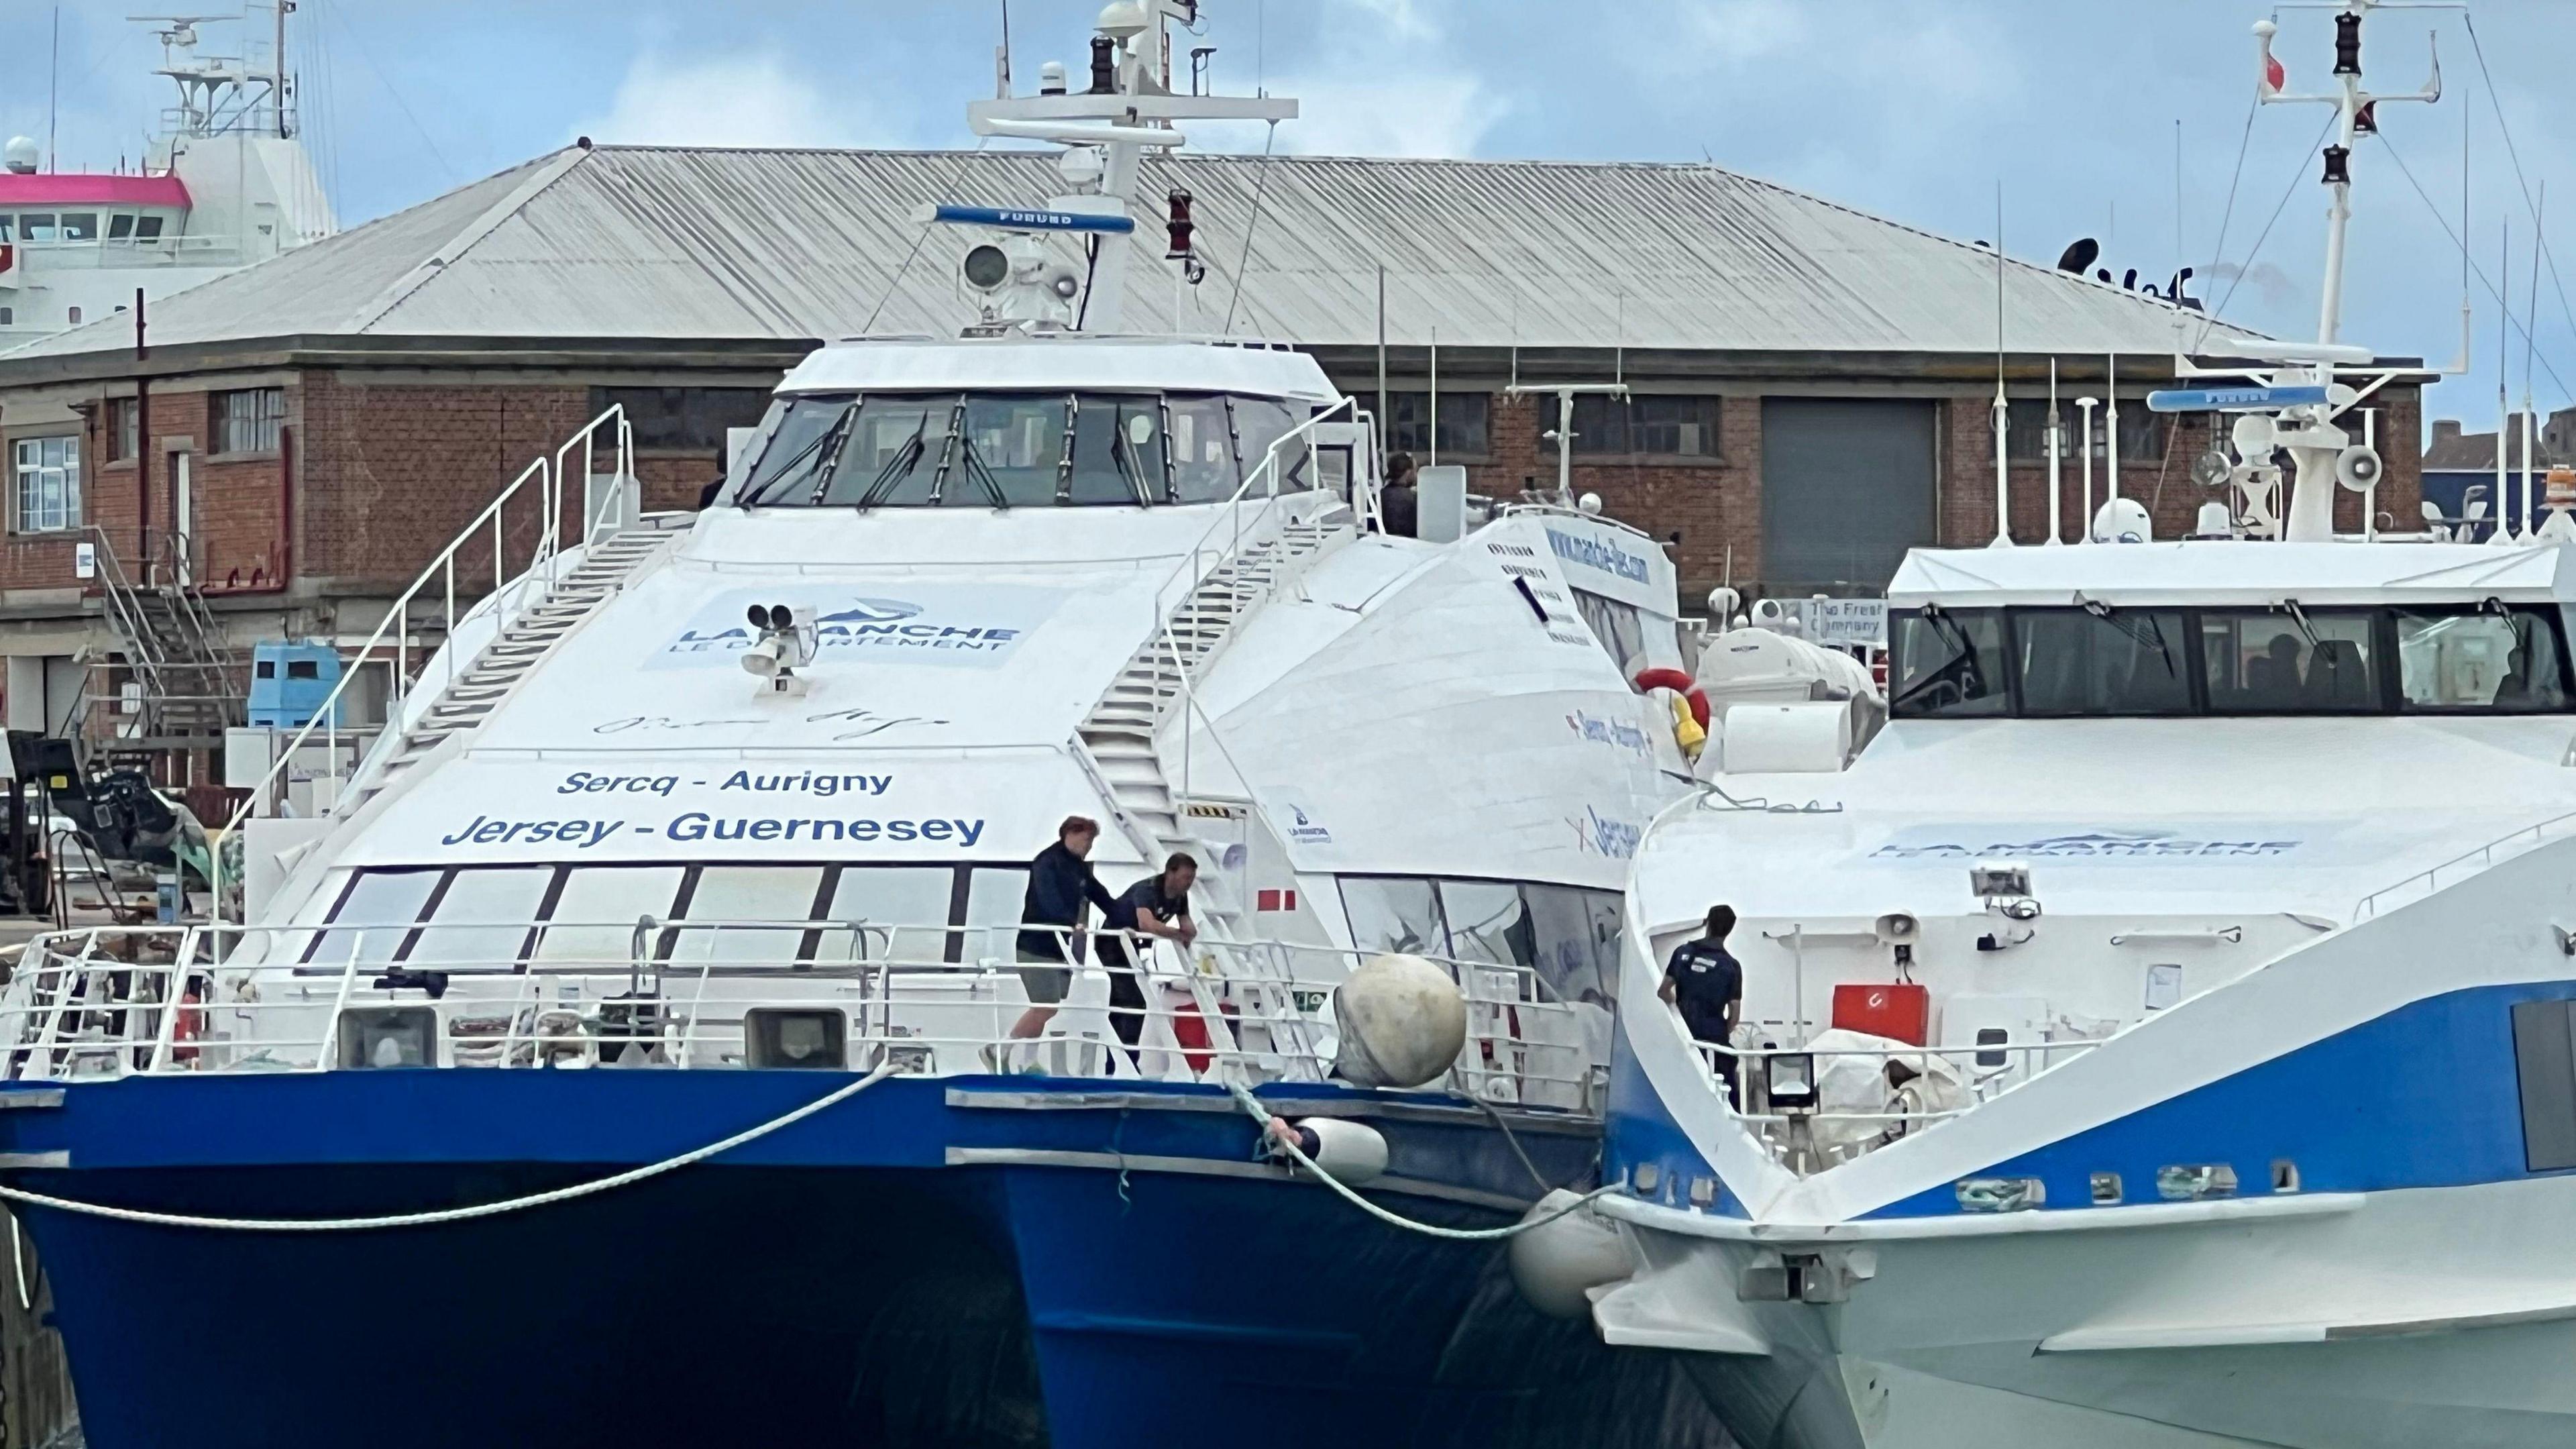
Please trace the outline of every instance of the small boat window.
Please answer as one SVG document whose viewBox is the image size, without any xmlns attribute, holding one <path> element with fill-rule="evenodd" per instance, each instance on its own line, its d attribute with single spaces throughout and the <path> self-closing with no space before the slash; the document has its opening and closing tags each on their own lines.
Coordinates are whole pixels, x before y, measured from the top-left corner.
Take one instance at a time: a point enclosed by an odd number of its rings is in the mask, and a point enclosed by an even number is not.
<svg viewBox="0 0 2576 1449">
<path fill-rule="evenodd" d="M 639 918 L 648 914 L 659 920 L 670 917 L 687 868 L 683 865 L 579 867 L 569 870 L 532 958 L 552 967 L 579 966 L 607 969 L 632 963 L 634 927 Z"/>
<path fill-rule="evenodd" d="M 2202 654 L 2211 712 L 2227 714 L 2372 712 L 2381 708 L 2381 694 L 2375 671 L 2374 614 L 2364 611 L 2301 610 L 2202 611 L 2200 615 Z"/>
<path fill-rule="evenodd" d="M 531 924 L 543 913 L 546 894 L 556 874 L 552 865 L 458 869 L 430 909 L 429 928 L 421 931 L 404 958 L 406 964 L 490 969 L 514 964 L 523 958 L 531 933 Z"/>
<path fill-rule="evenodd" d="M 702 866 L 676 919 L 703 924 L 697 928 L 672 933 L 662 952 L 674 966 L 685 969 L 712 962 L 721 965 L 787 965 L 803 957 L 808 932 L 753 923 L 811 922 L 823 884 L 824 866 Z"/>
<path fill-rule="evenodd" d="M 945 936 L 931 927 L 950 921 L 955 882 L 954 867 L 872 866 L 841 867 L 824 919 L 859 926 L 856 930 L 825 929 L 816 950 L 818 958 L 835 961 L 900 959 L 911 964 L 947 959 Z M 1016 921 L 1025 871 L 977 872 L 1010 877 L 1013 889 L 1006 916 Z"/>
<path fill-rule="evenodd" d="M 1017 927 L 1021 920 L 1029 873 L 1023 866 L 999 867 L 977 866 L 970 873 L 963 924 L 968 928 L 964 933 L 959 959 L 974 960 L 993 958 L 1009 959 L 1014 955 Z"/>
<path fill-rule="evenodd" d="M 18 240 L 29 243 L 50 242 L 57 239 L 59 230 L 57 215 L 50 213 L 31 213 L 18 213 Z"/>
<path fill-rule="evenodd" d="M 1159 396 L 1131 395 L 1084 395 L 1077 398 L 1071 466 L 1064 501 L 1079 504 L 1157 503 L 1170 501 L 1171 481 L 1167 466 Z"/>
<path fill-rule="evenodd" d="M 1222 396 L 1192 397 L 1175 396 L 1168 399 L 1169 431 L 1168 443 L 1175 503 L 1222 502 L 1234 496 L 1241 484 L 1241 470 L 1238 466 L 1229 400 Z"/>
<path fill-rule="evenodd" d="M 2496 605 L 2471 612 L 2395 611 L 2403 706 L 2409 711 L 2564 712 L 2571 706 L 2558 620 L 2546 610 Z"/>
<path fill-rule="evenodd" d="M 97 213 L 91 212 L 64 213 L 60 219 L 60 240 L 67 242 L 92 242 L 98 239 L 99 218 Z"/>
<path fill-rule="evenodd" d="M 162 236 L 165 218 L 153 215 L 145 215 L 137 219 L 134 238 L 139 241 L 156 241 Z"/>
<path fill-rule="evenodd" d="M 333 928 L 319 934 L 304 954 L 305 963 L 337 969 L 346 966 L 353 958 L 363 966 L 389 963 L 396 957 L 444 874 L 439 868 L 409 870 L 369 870 L 352 875 L 329 916 Z"/>
<path fill-rule="evenodd" d="M 132 214 L 116 213 L 109 216 L 108 239 L 114 241 L 131 239 L 135 218 Z"/>
<path fill-rule="evenodd" d="M 1527 967 L 1535 966 L 1531 933 L 1517 884 L 1478 880 L 1443 880 L 1438 887 L 1442 914 L 1449 928 L 1452 953 L 1457 959 Z"/>
<path fill-rule="evenodd" d="M 2168 611 L 2096 608 L 2036 611 L 2023 615 L 2016 637 L 2024 714 L 2155 715 L 2189 712 L 2192 703 L 2185 631 L 2181 613 Z"/>
<path fill-rule="evenodd" d="M 1414 952 L 1438 956 L 1449 956 L 1449 938 L 1442 921 L 1432 881 L 1404 878 L 1344 877 L 1340 886 L 1355 946 L 1364 951 Z"/>
<path fill-rule="evenodd" d="M 2000 716 L 2010 712 L 2000 613 L 1986 610 L 1957 611 L 1928 607 L 1898 616 L 1891 678 L 1890 713 L 1897 718 L 1943 718 Z"/>
</svg>

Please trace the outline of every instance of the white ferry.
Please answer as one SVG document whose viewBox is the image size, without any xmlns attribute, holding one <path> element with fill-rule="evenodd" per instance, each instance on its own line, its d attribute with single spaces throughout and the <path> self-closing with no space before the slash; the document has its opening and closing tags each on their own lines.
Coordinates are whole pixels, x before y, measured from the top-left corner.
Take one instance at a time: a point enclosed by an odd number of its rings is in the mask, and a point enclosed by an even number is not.
<svg viewBox="0 0 2576 1449">
<path fill-rule="evenodd" d="M 1998 1443 L 2106 1446 L 2563 1444 L 2576 1426 L 2576 1286 L 2555 1246 L 2576 1211 L 2575 947 L 2576 681 L 2567 643 L 2576 582 L 2569 518 L 2510 520 L 2490 544 L 2336 534 L 2334 500 L 2378 485 L 2359 410 L 2393 370 L 2335 335 L 2352 142 L 2376 99 L 2360 81 L 2361 0 L 2338 7 L 2334 137 L 2324 157 L 2333 226 L 2321 340 L 2181 369 L 2239 384 L 2160 395 L 2158 407 L 2235 411 L 2201 539 L 1915 552 L 1893 580 L 1891 720 L 1848 758 L 1816 727 L 1777 726 L 1806 743 L 1665 812 L 1646 836 L 1632 883 L 1614 1093 L 1610 1252 L 1568 1223 L 1551 1271 L 1579 1276 L 1606 1339 L 1684 1356 L 1741 1443 L 1887 1449 Z M 1655 998 L 1668 956 L 1718 903 L 1741 914 L 1728 946 L 1744 970 L 1740 1020 L 1724 1040 L 1697 1041 Z M 2143 532 L 2144 510 L 2106 508 L 2095 540 Z"/>
<path fill-rule="evenodd" d="M 1172 94 L 1164 33 L 1197 7 L 1156 0 L 1103 12 L 1089 88 L 978 104 L 978 127 L 1065 146 L 1067 192 L 1025 212 L 963 210 L 968 336 L 836 342 L 794 369 L 713 506 L 694 516 L 636 515 L 628 427 L 613 411 L 526 474 L 420 576 L 363 654 L 408 686 L 352 770 L 334 708 L 282 747 L 255 816 L 237 821 L 238 920 L 52 937 L 31 947 L 0 1004 L 0 1171 L 46 1268 L 93 1446 L 571 1443 L 1166 1444 L 1717 1443 L 1715 1421 L 1648 1364 L 1519 1304 L 1493 1244 L 1433 1235 L 1509 1227 L 1549 1190 L 1597 1183 L 1625 868 L 1646 823 L 1688 775 L 1671 710 L 1631 678 L 1680 666 L 1671 565 L 1652 540 L 1559 498 L 1483 505 L 1426 481 L 1417 538 L 1386 531 L 1374 424 L 1305 355 L 1259 343 L 1116 336 L 1111 312 L 1136 154 L 1180 141 L 1173 121 L 1293 115 L 1293 103 Z M 1104 923 L 1036 928 L 1078 958 L 1068 998 L 1040 1024 L 1020 961 L 1030 863 L 1073 815 L 1102 822 L 1089 862 L 1112 890 L 1192 856 L 1194 943 L 1136 937 L 1139 1002 L 1113 1009 Z M 1281 1161 L 1269 1116 L 1289 1124 L 1331 1182 Z"/>
</svg>

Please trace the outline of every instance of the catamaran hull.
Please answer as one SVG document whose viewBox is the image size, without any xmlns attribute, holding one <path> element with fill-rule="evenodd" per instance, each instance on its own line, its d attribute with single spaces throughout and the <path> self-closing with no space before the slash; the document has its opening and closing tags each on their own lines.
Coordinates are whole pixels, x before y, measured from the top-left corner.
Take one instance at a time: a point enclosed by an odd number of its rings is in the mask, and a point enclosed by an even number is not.
<svg viewBox="0 0 2576 1449">
<path fill-rule="evenodd" d="M 2222 1212 L 2160 1223 L 2138 1211 L 2139 1226 L 1868 1240 L 1874 1271 L 1839 1305 L 1704 1303 L 1707 1321 L 1741 1324 L 1770 1346 L 1768 1354 L 1687 1354 L 1690 1375 L 1740 1440 L 1787 1449 L 1956 1449 L 1997 1444 L 2071 1443 L 2141 1449 L 2248 1444 L 2323 1449 L 2411 1449 L 2429 1443 L 2539 1449 L 2576 1442 L 2576 1271 L 2561 1246 L 2576 1220 L 2576 1180 L 2564 1176 L 2461 1186 L 2212 1204 Z M 1643 1229 L 1652 1256 L 1715 1255 L 1689 1276 L 1702 1283 L 1735 1283 L 1755 1247 Z"/>
<path fill-rule="evenodd" d="M 90 1442 L 102 1449 L 595 1443 L 1090 1447 L 1187 1442 L 1211 1435 L 1239 1445 L 1698 1444 L 1718 1435 L 1667 1359 L 1619 1354 L 1519 1303 L 1493 1249 L 1387 1229 L 1321 1189 L 1251 1164 L 1252 1124 L 1207 1090 L 1028 1091 L 1025 1079 L 897 1079 L 718 1160 L 559 1205 L 441 1226 L 350 1232 L 249 1233 L 139 1225 L 35 1207 L 23 1215 L 51 1283 Z M 630 1072 L 366 1072 L 70 1084 L 60 1105 L 0 1113 L 10 1151 L 69 1154 L 68 1165 L 12 1172 L 13 1184 L 71 1198 L 217 1217 L 357 1217 L 483 1202 L 586 1181 L 729 1135 L 847 1081 L 808 1073 Z M 1412 1217 L 1458 1226 L 1508 1222 L 1536 1187 L 1503 1138 L 1444 1104 L 1378 1101 L 1365 1111 L 1321 1088 L 1310 1106 L 1354 1112 L 1387 1135 L 1400 1182 L 1380 1199 Z M 1572 1179 L 1590 1166 L 1596 1142 L 1567 1122 L 1520 1133 L 1540 1171 Z"/>
</svg>

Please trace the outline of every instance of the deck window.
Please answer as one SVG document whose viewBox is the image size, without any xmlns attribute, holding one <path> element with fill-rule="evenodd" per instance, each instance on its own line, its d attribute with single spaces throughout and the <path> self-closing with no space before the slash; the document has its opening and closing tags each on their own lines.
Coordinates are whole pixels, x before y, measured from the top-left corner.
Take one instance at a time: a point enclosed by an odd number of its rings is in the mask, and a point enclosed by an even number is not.
<svg viewBox="0 0 2576 1449">
<path fill-rule="evenodd" d="M 820 958 L 839 961 L 893 959 L 916 964 L 947 959 L 946 934 L 934 928 L 950 920 L 955 871 L 949 867 L 842 867 L 823 918 L 857 929 L 824 931 L 816 952 Z M 1025 881 L 1025 871 L 978 871 L 977 876 L 993 875 L 1008 901 L 1002 919 L 1017 922 Z"/>
<path fill-rule="evenodd" d="M 112 241 L 122 241 L 131 239 L 136 218 L 131 213 L 116 213 L 110 215 L 108 225 L 108 239 Z"/>
<path fill-rule="evenodd" d="M 1433 881 L 1407 878 L 1344 877 L 1340 884 L 1354 944 L 1359 950 L 1373 952 L 1402 952 L 1449 956 L 1449 938 L 1442 921 Z"/>
<path fill-rule="evenodd" d="M 634 926 L 643 915 L 666 921 L 672 913 L 687 867 L 672 865 L 583 867 L 569 870 L 534 953 L 534 959 L 550 966 L 581 966 L 605 969 L 628 966 L 634 960 Z"/>
<path fill-rule="evenodd" d="M 135 229 L 135 240 L 140 241 L 156 241 L 162 237 L 166 219 L 156 215 L 144 215 L 137 218 Z"/>
<path fill-rule="evenodd" d="M 437 894 L 427 924 L 403 955 L 406 965 L 474 969 L 513 969 L 524 957 L 533 923 L 540 915 L 556 869 L 550 865 L 459 869 Z"/>
<path fill-rule="evenodd" d="M 405 870 L 369 870 L 350 877 L 328 918 L 333 928 L 319 934 L 305 952 L 306 964 L 337 969 L 355 961 L 361 968 L 391 963 L 401 951 L 445 873 L 437 868 Z"/>
<path fill-rule="evenodd" d="M 787 965 L 804 957 L 807 932 L 754 924 L 731 930 L 721 923 L 779 923 L 812 921 L 824 881 L 824 866 L 700 866 L 679 919 L 703 924 L 698 928 L 673 933 L 664 953 L 672 965 L 684 969 L 712 962 L 721 965 Z"/>
<path fill-rule="evenodd" d="M 66 242 L 95 242 L 99 236 L 99 216 L 93 212 L 63 213 L 60 218 L 59 240 Z"/>
<path fill-rule="evenodd" d="M 2201 646 L 2210 707 L 2214 713 L 2233 714 L 2372 712 L 2382 707 L 2375 670 L 2374 617 L 2370 612 L 2301 611 L 2203 611 L 2200 616 Z"/>
</svg>

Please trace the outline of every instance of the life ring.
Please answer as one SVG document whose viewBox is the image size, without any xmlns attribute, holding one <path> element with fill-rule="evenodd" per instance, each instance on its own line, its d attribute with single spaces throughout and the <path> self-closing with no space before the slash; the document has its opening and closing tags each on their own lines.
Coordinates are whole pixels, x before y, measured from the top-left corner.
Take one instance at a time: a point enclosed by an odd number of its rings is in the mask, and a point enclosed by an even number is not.
<svg viewBox="0 0 2576 1449">
<path fill-rule="evenodd" d="M 1710 723 L 1711 709 L 1705 694 L 1688 674 L 1677 668 L 1657 667 L 1644 670 L 1634 679 L 1635 688 L 1642 693 L 1661 688 L 1669 688 L 1680 694 L 1688 704 L 1695 722 L 1705 731 Z"/>
</svg>

